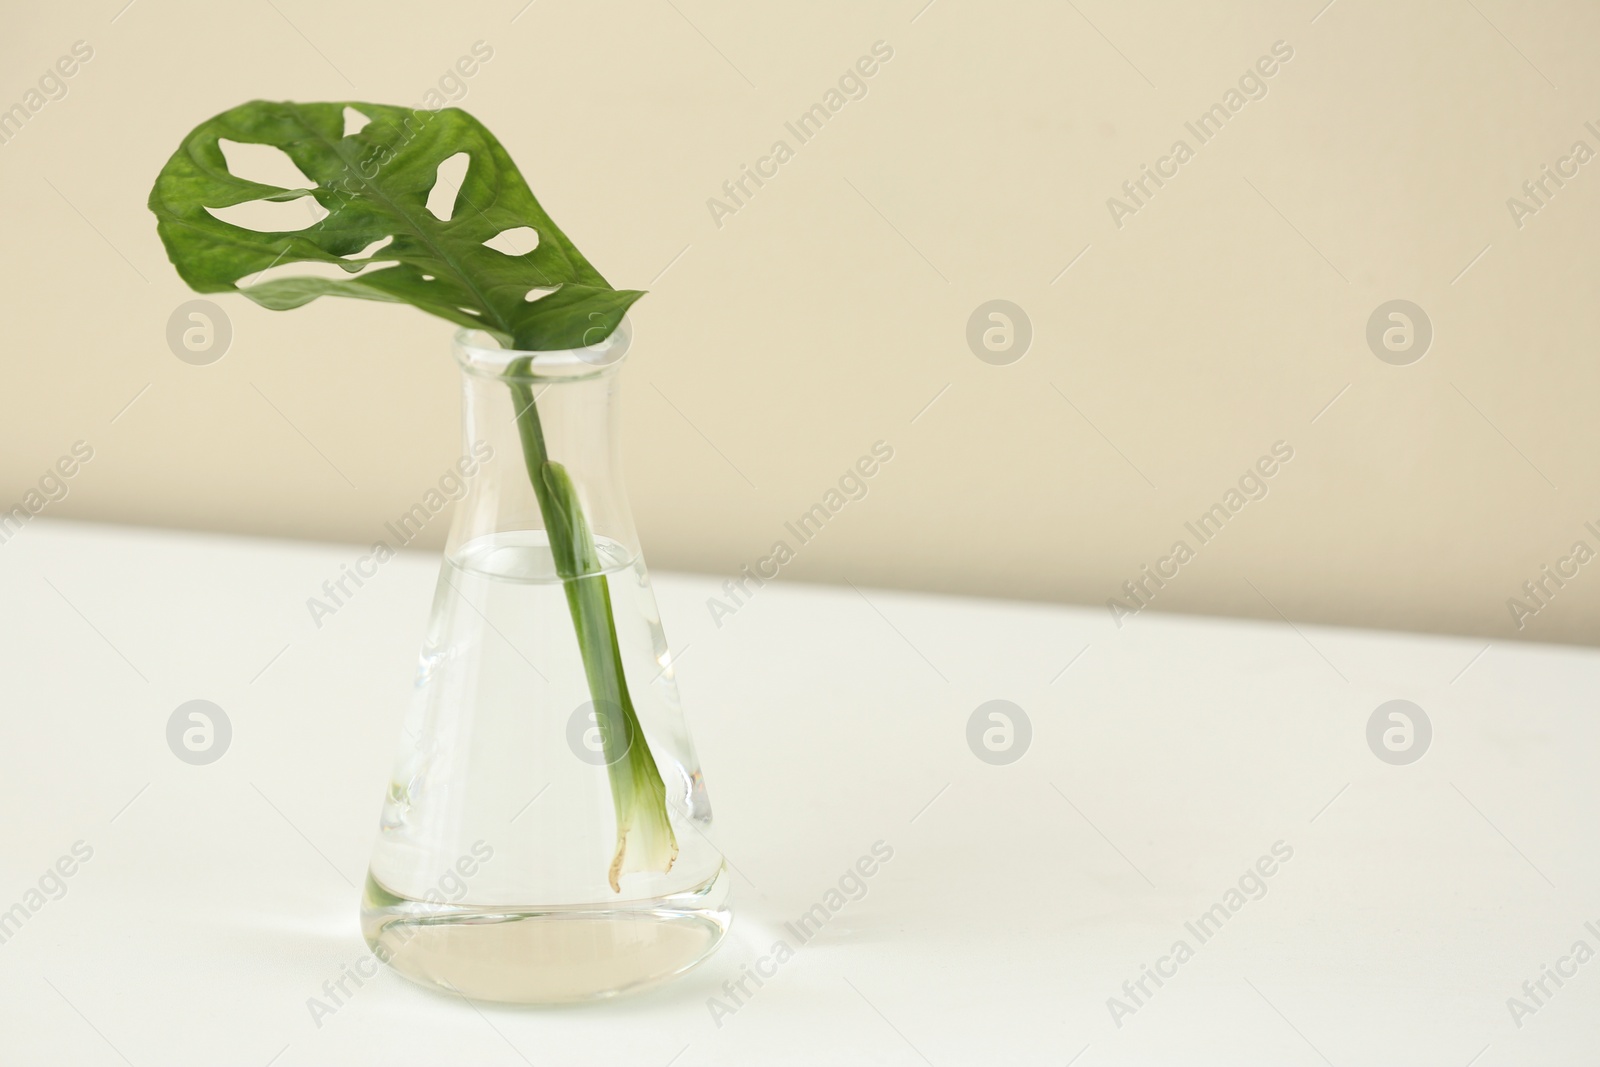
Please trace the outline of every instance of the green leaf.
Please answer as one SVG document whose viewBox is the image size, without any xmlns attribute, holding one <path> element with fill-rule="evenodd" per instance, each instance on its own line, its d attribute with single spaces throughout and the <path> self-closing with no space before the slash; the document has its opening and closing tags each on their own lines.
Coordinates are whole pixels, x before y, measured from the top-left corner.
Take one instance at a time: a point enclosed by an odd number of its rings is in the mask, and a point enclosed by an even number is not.
<svg viewBox="0 0 1600 1067">
<path fill-rule="evenodd" d="M 613 289 L 541 208 L 505 149 L 480 122 L 459 108 L 425 111 L 359 102 L 312 103 L 252 101 L 198 125 L 164 166 L 149 197 L 161 240 L 181 277 L 199 292 L 238 291 L 266 308 L 284 311 L 325 295 L 404 303 L 458 324 L 485 329 L 505 345 L 521 350 L 567 349 L 599 343 L 610 335 L 641 291 Z M 306 230 L 261 232 L 228 223 L 208 211 L 257 200 L 288 201 L 311 196 L 330 214 Z M 294 190 L 246 180 L 229 172 L 220 140 L 279 147 L 316 186 Z M 426 207 L 440 163 L 463 151 L 470 159 L 450 221 L 440 221 Z M 334 264 L 355 276 L 345 279 L 303 277 L 239 286 L 268 268 L 302 262 Z M 509 255 L 484 244 L 504 231 L 529 226 L 539 235 L 536 249 L 521 255 Z M 371 120 L 355 134 L 343 135 L 347 106 Z M 386 237 L 393 239 L 369 259 L 345 260 Z M 530 291 L 556 290 L 529 302 Z"/>
</svg>

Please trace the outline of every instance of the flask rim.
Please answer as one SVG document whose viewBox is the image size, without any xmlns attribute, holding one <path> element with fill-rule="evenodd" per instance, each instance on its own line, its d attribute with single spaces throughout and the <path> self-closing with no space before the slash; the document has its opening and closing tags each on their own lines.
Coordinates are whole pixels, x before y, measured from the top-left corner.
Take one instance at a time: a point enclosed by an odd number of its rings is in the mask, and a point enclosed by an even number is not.
<svg viewBox="0 0 1600 1067">
<path fill-rule="evenodd" d="M 565 381 L 588 380 L 614 373 L 624 360 L 631 344 L 632 322 L 625 315 L 612 333 L 598 344 L 572 349 L 531 351 L 503 348 L 489 332 L 479 328 L 460 328 L 453 335 L 452 353 L 464 373 L 506 381 Z M 515 374 L 507 373 L 511 363 L 526 360 L 523 372 Z"/>
</svg>

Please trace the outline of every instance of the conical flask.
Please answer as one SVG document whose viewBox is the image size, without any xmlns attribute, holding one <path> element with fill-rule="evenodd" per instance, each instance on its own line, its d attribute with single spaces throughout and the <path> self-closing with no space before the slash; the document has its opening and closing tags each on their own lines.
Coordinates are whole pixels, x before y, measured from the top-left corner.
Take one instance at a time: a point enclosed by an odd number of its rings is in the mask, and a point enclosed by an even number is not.
<svg viewBox="0 0 1600 1067">
<path fill-rule="evenodd" d="M 377 957 L 412 979 L 477 999 L 544 1004 L 604 997 L 660 983 L 702 961 L 719 943 L 731 920 L 724 860 L 709 838 L 711 816 L 706 790 L 677 694 L 673 668 L 621 479 L 618 387 L 630 331 L 626 321 L 606 342 L 562 352 L 509 352 L 476 330 L 458 333 L 453 350 L 462 369 L 464 452 L 442 488 L 458 499 L 363 898 L 363 933 Z"/>
</svg>

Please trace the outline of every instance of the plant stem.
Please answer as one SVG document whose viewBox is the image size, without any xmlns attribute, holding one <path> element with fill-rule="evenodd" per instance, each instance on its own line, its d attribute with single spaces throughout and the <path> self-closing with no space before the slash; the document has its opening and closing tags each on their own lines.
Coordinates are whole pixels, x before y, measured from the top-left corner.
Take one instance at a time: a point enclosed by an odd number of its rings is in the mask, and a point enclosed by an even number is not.
<svg viewBox="0 0 1600 1067">
<path fill-rule="evenodd" d="M 531 357 L 523 357 L 509 364 L 505 375 L 512 395 L 525 463 L 545 526 L 556 571 L 562 580 L 601 737 L 617 821 L 617 843 L 607 877 L 613 892 L 620 892 L 619 877 L 626 870 L 669 871 L 679 851 L 666 809 L 664 784 L 633 707 L 623 667 L 607 581 L 601 567 L 598 552 L 574 484 L 564 466 L 549 459 L 530 377 Z"/>
</svg>

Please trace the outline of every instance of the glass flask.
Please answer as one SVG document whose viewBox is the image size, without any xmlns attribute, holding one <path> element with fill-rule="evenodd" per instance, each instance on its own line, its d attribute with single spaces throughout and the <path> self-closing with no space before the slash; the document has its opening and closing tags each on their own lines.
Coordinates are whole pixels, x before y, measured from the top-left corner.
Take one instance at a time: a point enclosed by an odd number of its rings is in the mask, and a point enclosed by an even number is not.
<svg viewBox="0 0 1600 1067">
<path fill-rule="evenodd" d="M 694 748 L 681 712 L 671 660 L 620 476 L 619 370 L 631 334 L 626 320 L 604 343 L 571 351 L 509 352 L 481 331 L 459 331 L 453 349 L 462 370 L 464 453 L 441 487 L 459 496 L 363 897 L 362 932 L 377 957 L 409 978 L 478 999 L 522 1003 L 557 1003 L 606 997 L 655 985 L 694 966 L 713 952 L 731 922 L 725 861 L 710 839 L 711 811 Z"/>
</svg>

